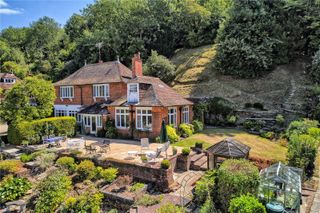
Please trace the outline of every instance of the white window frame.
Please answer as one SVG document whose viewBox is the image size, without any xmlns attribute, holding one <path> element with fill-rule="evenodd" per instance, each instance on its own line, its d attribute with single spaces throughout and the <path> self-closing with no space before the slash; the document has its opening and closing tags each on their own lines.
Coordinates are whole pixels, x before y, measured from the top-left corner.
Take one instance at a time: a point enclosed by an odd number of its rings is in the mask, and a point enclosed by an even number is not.
<svg viewBox="0 0 320 213">
<path fill-rule="evenodd" d="M 153 118 L 152 113 L 152 108 L 150 107 L 138 107 L 140 108 L 136 108 L 136 129 L 144 131 L 152 131 Z M 143 125 L 143 117 L 146 117 L 146 120 L 148 120 L 148 117 L 151 117 L 151 123 L 149 124 L 150 126 L 150 128 L 144 128 Z M 138 122 L 138 117 L 141 116 L 140 122 Z M 144 110 L 148 113 L 143 113 L 143 111 Z M 149 111 L 151 112 L 148 112 Z"/>
<path fill-rule="evenodd" d="M 93 91 L 93 97 L 96 98 L 106 98 L 110 97 L 109 88 L 109 84 L 94 84 L 92 88 L 93 89 L 92 93 Z M 101 91 L 101 86 L 103 89 L 104 94 L 102 96 Z"/>
<path fill-rule="evenodd" d="M 169 107 L 168 110 L 168 121 L 169 125 L 172 125 L 172 123 L 174 127 L 177 127 L 177 107 Z M 173 110 L 173 112 L 169 112 L 172 110 Z"/>
<path fill-rule="evenodd" d="M 133 101 L 129 101 L 131 91 L 130 93 L 130 87 L 132 86 L 136 86 L 137 90 L 136 94 L 137 92 L 137 103 L 139 103 L 139 83 L 130 83 L 128 84 L 127 85 L 127 92 L 128 102 L 132 102 Z"/>
<path fill-rule="evenodd" d="M 96 123 L 97 127 L 101 128 L 102 126 L 102 116 L 100 115 L 96 115 Z"/>
<path fill-rule="evenodd" d="M 188 124 L 190 123 L 190 119 L 189 116 L 190 118 L 189 114 L 190 116 L 189 112 L 190 114 L 189 110 L 189 106 L 184 106 L 182 109 L 182 122 Z"/>
<path fill-rule="evenodd" d="M 116 107 L 115 110 L 115 126 L 120 129 L 127 129 L 130 127 L 129 114 L 130 116 L 129 107 Z M 124 119 L 125 123 L 123 124 L 122 125 L 122 121 L 121 117 L 124 116 L 125 118 Z M 118 115 L 120 118 L 120 125 L 118 125 Z M 127 119 L 129 123 L 127 125 Z M 126 116 L 128 116 L 128 120 L 126 117 Z M 123 111 L 125 112 L 122 112 Z"/>
<path fill-rule="evenodd" d="M 74 98 L 74 87 L 72 86 L 60 86 L 60 98 Z"/>
</svg>

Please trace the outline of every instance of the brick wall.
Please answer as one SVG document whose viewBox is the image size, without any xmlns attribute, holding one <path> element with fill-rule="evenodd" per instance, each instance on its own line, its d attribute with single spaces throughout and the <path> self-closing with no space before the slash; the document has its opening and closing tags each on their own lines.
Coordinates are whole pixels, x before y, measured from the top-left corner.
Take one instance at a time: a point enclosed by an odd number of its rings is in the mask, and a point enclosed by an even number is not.
<svg viewBox="0 0 320 213">
<path fill-rule="evenodd" d="M 100 102 L 104 101 L 104 98 L 97 98 L 96 101 L 93 98 L 93 89 L 92 85 L 81 85 L 77 86 L 74 86 L 74 98 L 72 99 L 65 99 L 61 100 L 60 97 L 60 87 L 58 86 L 55 87 L 56 97 L 55 104 L 72 105 L 91 105 L 95 103 L 96 102 Z M 113 101 L 123 96 L 124 95 L 126 95 L 127 91 L 126 84 L 123 82 L 119 82 L 117 83 L 110 83 L 109 86 L 109 92 L 110 96 L 109 99 Z"/>
</svg>

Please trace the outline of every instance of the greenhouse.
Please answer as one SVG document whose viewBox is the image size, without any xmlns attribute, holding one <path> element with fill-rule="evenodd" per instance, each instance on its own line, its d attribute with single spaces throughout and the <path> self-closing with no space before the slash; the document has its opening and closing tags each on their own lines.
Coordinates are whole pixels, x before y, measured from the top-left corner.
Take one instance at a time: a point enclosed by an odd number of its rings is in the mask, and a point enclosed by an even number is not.
<svg viewBox="0 0 320 213">
<path fill-rule="evenodd" d="M 280 162 L 260 171 L 260 176 L 259 197 L 265 204 L 268 212 L 300 212 L 301 194 L 301 184 L 302 170 L 297 168 L 290 167 Z"/>
</svg>

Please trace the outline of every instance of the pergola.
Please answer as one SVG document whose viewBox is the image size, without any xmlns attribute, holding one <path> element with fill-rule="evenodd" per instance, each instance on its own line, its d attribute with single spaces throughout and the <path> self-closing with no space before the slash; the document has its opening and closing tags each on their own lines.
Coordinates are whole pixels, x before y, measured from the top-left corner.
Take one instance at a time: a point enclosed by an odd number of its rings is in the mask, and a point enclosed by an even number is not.
<svg viewBox="0 0 320 213">
<path fill-rule="evenodd" d="M 243 158 L 247 159 L 249 155 L 250 147 L 241 143 L 233 138 L 225 138 L 225 139 L 212 146 L 207 149 L 208 157 L 208 169 L 212 169 L 217 167 L 218 159 L 220 157 L 230 159 L 228 158 L 236 159 Z"/>
</svg>

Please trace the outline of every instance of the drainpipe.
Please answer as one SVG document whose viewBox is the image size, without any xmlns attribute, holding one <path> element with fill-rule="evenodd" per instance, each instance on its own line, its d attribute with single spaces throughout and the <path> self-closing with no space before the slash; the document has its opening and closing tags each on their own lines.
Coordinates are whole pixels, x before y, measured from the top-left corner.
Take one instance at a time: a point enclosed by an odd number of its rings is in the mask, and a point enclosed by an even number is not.
<svg viewBox="0 0 320 213">
<path fill-rule="evenodd" d="M 135 123 L 133 123 L 134 121 L 133 115 L 134 111 L 133 109 L 133 105 L 130 105 L 130 110 L 129 110 L 131 118 L 130 119 L 130 125 L 132 125 L 131 128 L 131 134 L 130 132 L 131 135 L 132 140 L 134 137 L 134 129 Z"/>
</svg>

